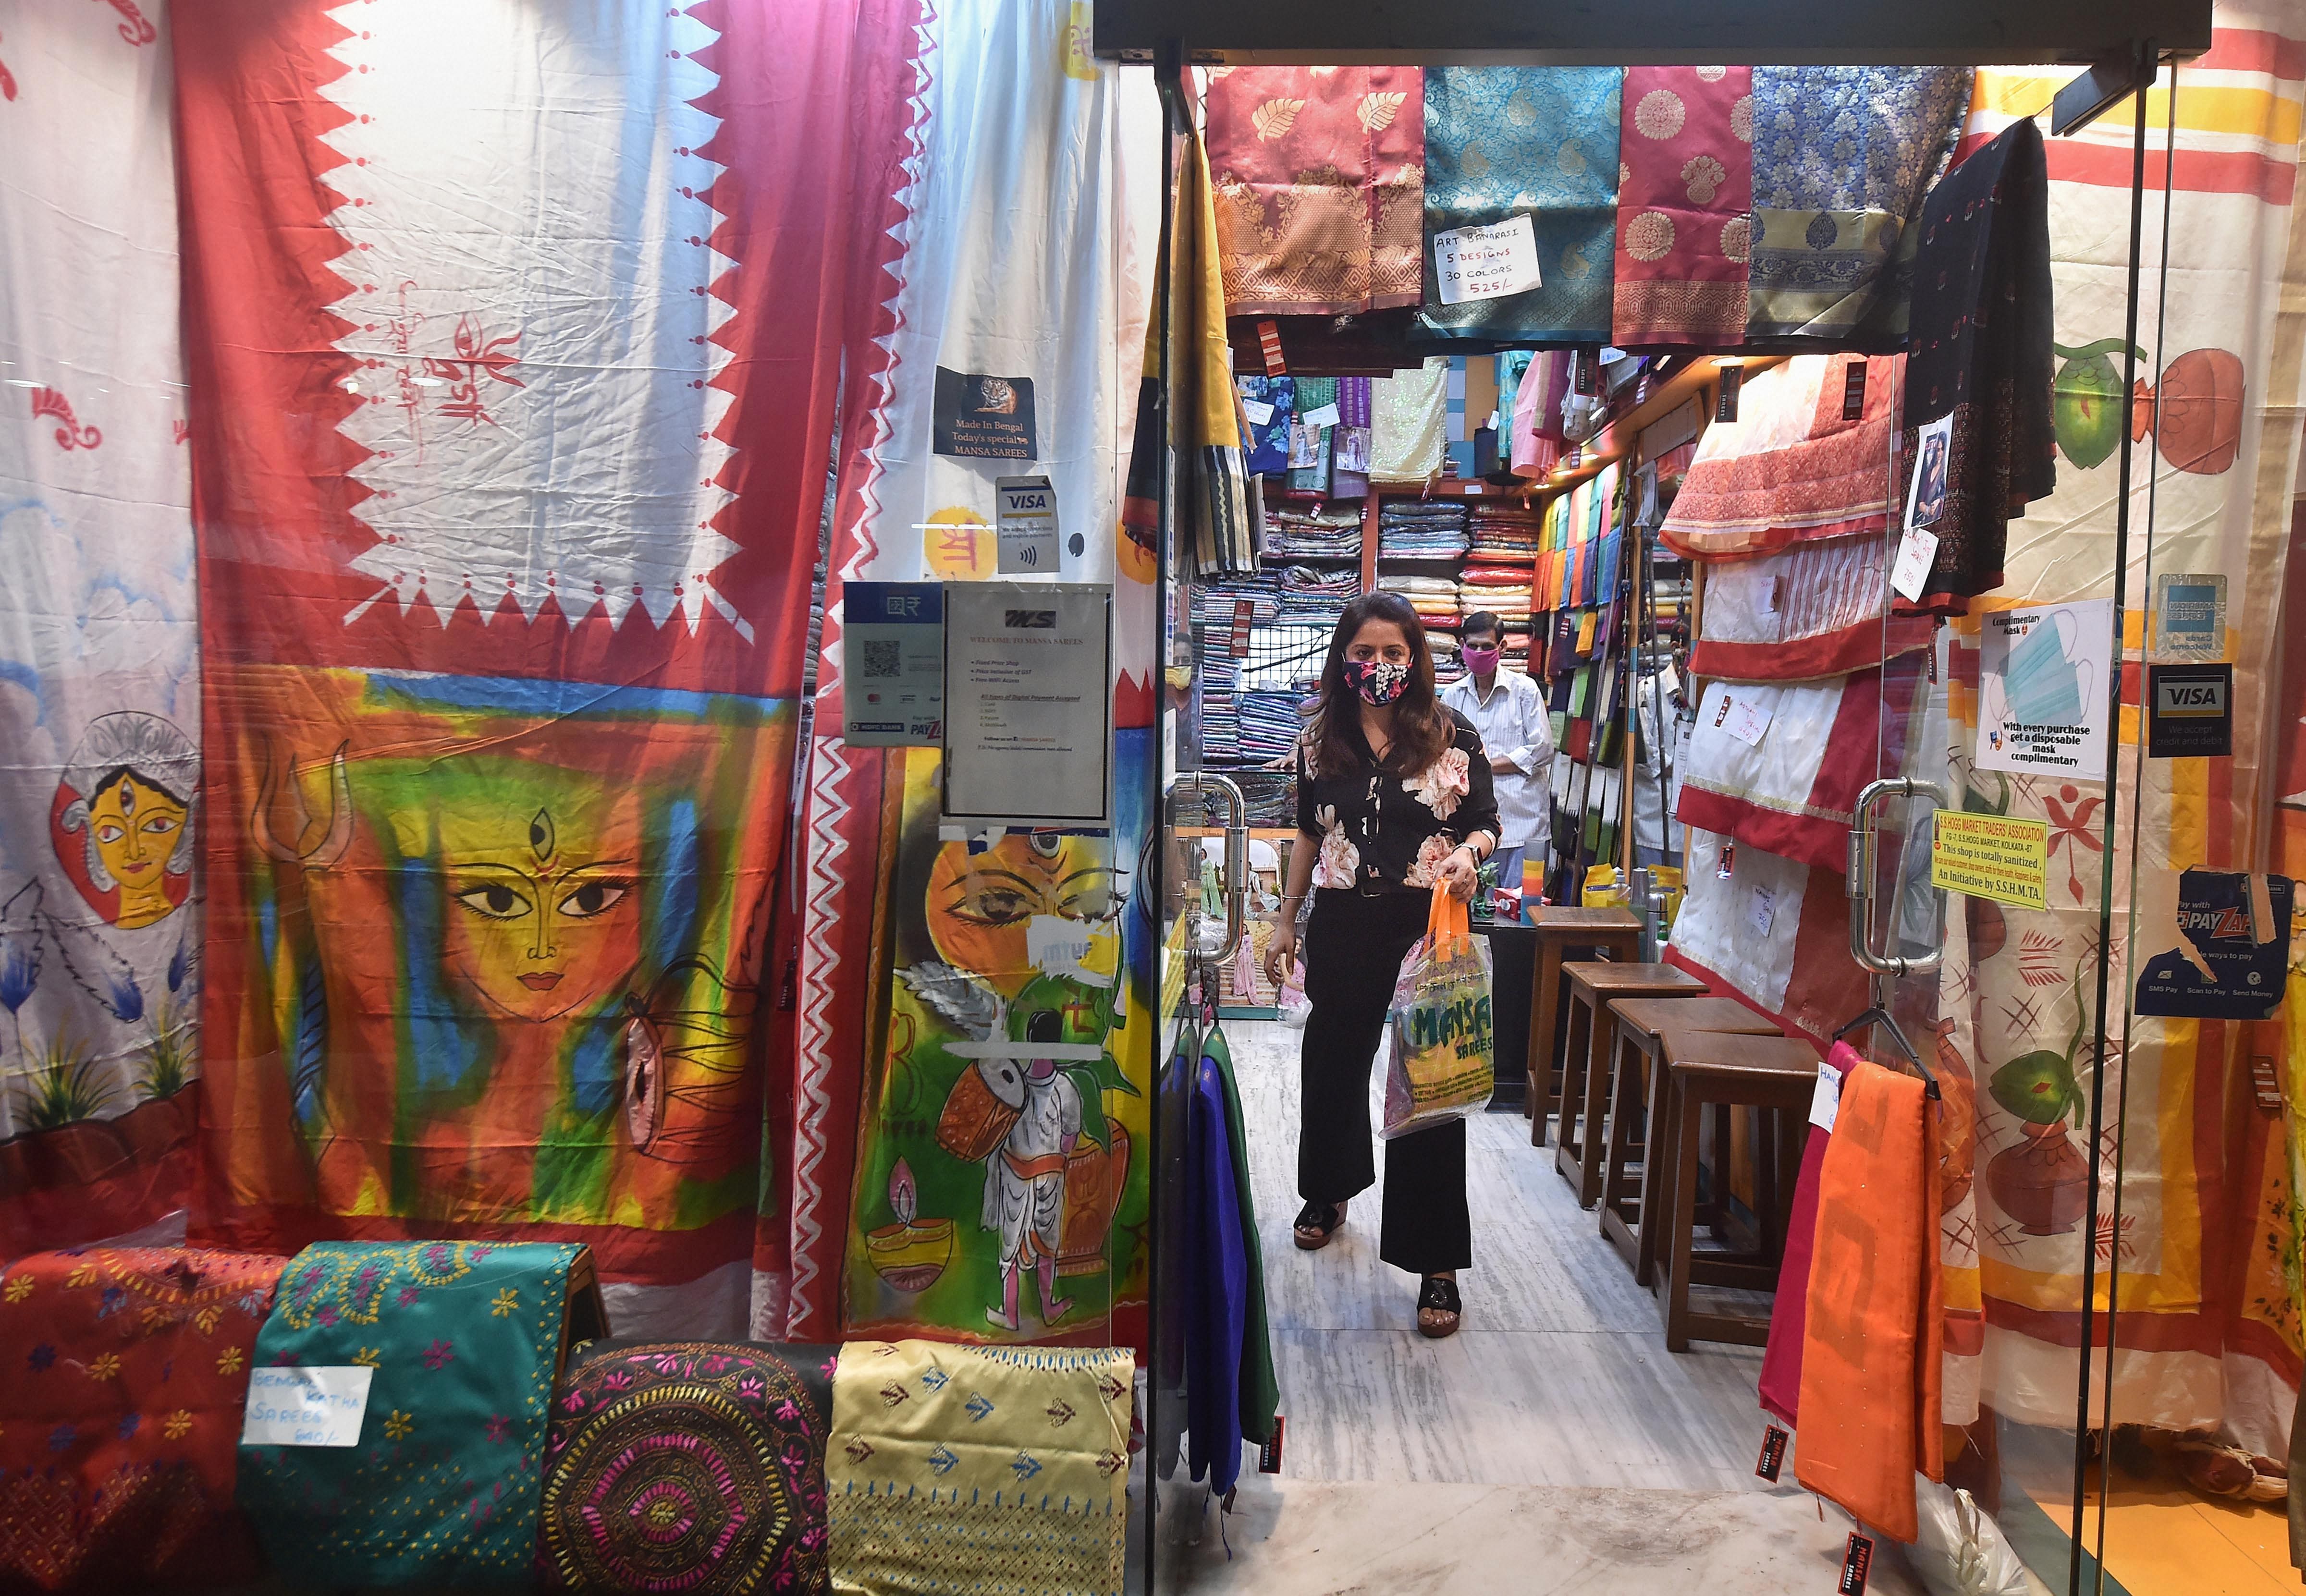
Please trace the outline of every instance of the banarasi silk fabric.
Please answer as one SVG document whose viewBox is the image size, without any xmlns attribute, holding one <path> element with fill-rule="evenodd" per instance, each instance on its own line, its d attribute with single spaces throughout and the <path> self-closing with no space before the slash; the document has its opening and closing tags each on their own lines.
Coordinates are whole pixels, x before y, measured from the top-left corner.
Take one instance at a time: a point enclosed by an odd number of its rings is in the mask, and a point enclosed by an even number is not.
<svg viewBox="0 0 2306 1596">
<path fill-rule="evenodd" d="M 1897 385 L 1903 357 L 1807 355 L 1761 371 L 1741 388 L 1737 421 L 1709 425 L 1658 535 L 1677 552 L 1703 560 L 1731 560 L 1770 552 L 1792 542 L 1883 533 L 1892 522 L 1892 448 L 1897 420 Z M 1866 367 L 1860 415 L 1847 420 L 1848 366 L 1859 361 Z"/>
<path fill-rule="evenodd" d="M 1153 950 L 1142 871 L 1151 718 L 1155 566 L 1149 542 L 1117 536 L 1159 252 L 1161 114 L 1149 80 L 1058 47 L 1078 36 L 1067 0 L 964 0 L 939 7 L 918 32 L 921 75 L 901 246 L 881 276 L 885 344 L 851 351 L 829 562 L 830 584 L 804 832 L 790 1296 L 756 1302 L 755 1339 L 823 1341 L 859 1335 L 1141 1344 L 1144 1332 Z M 985 371 L 1019 350 L 1033 354 L 1037 406 L 1074 419 L 1077 439 L 1047 460 L 1067 531 L 1059 578 L 1115 584 L 1116 813 L 1108 834 L 1055 838 L 1007 831 L 981 852 L 938 835 L 936 754 L 841 746 L 840 594 L 849 579 L 920 580 L 925 524 L 995 523 L 994 479 L 1028 465 L 933 456 L 934 368 Z M 961 1116 L 986 1080 L 978 1058 L 1071 1005 L 1067 1037 L 1101 1050 L 1039 1088 L 1043 1105 L 1080 1103 L 1082 1129 L 1061 1173 L 1040 1173 L 1048 1123 L 1038 1115 L 1006 1149 L 1037 1173 L 1020 1177 L 1000 1148 L 939 1134 L 948 1101 Z M 1214 314 L 1169 329 L 1196 352 L 1225 336 L 1214 248 L 1200 282 Z M 1034 1224 L 1007 1224 L 997 1202 L 1014 1180 L 1033 1191 Z M 1047 1207 L 1062 1190 L 1064 1211 L 1043 1293 Z M 917 964 L 952 971 L 925 997 L 901 972 Z M 1232 379 L 1220 354 L 1208 363 L 1215 393 L 1231 408 Z M 1055 956 L 1078 936 L 1091 945 L 1086 964 Z M 995 145 L 982 136 L 989 116 L 1015 132 Z M 875 913 L 855 909 L 868 882 Z"/>
<path fill-rule="evenodd" d="M 1740 66 L 1627 67 L 1622 99 L 1612 338 L 1617 346 L 1675 346 L 1727 349 L 1743 343 L 1747 318 L 1753 187 L 1753 68 Z"/>
<path fill-rule="evenodd" d="M 2119 1139 L 2120 1228 L 2085 1222 L 2093 1131 L 2071 1095 L 2046 1110 L 2015 1082 L 2088 1077 L 2105 819 L 2103 789 L 2080 783 L 1973 769 L 1980 610 L 2113 594 L 2125 289 L 2118 261 L 2131 208 L 2131 131 L 2117 118 L 2047 144 L 2058 485 L 2010 525 L 2002 588 L 1952 621 L 1951 752 L 1964 805 L 2047 824 L 2049 905 L 2042 910 L 1978 905 L 1949 917 L 1939 993 L 1938 1074 L 1970 1085 L 1972 1181 L 1947 1190 L 1940 1230 L 1949 1303 L 1945 1421 L 1966 1424 L 1986 1409 L 2026 1422 L 2071 1425 L 2084 1324 L 2079 1283 L 2093 1249 L 2115 1310 L 2089 1332 L 2113 1340 L 2116 1421 L 2220 1431 L 2257 1455 L 2285 1455 L 2301 1370 L 2297 1198 L 2288 1148 L 2297 1116 L 2263 1114 L 2250 1085 L 2252 1054 L 2299 1056 L 2296 1027 L 2116 1015 L 2108 1027 L 2123 1043 L 2105 1094 L 2128 1112 L 2104 1126 L 2105 1171 Z M 2265 868 L 2278 826 L 2294 825 L 2301 782 L 2277 783 L 2279 739 L 2295 735 L 2298 696 L 2279 687 L 2276 648 L 2298 633 L 2277 580 L 2294 500 L 2306 258 L 2293 246 L 2298 137 L 2306 84 L 2306 23 L 2286 7 L 2218 4 L 2211 51 L 2148 96 L 2145 276 L 2159 310 L 2141 308 L 2137 378 L 2155 391 L 2132 460 L 2129 657 L 2139 662 L 2152 602 L 2142 560 L 2150 504 L 2154 571 L 2224 576 L 2237 735 L 2232 760 L 2138 759 L 2136 708 L 2124 705 L 2118 761 L 2126 793 L 2114 826 L 2114 968 L 2126 968 L 2133 822 L 2139 871 Z M 2054 70 L 1981 71 L 1965 142 L 1983 143 L 2046 102 L 2059 81 Z M 2159 226 L 2165 167 L 2174 168 L 2168 250 Z M 2165 123 L 2175 116 L 2175 150 L 2165 154 Z"/>
<path fill-rule="evenodd" d="M 1410 66 L 1344 67 L 1217 67 L 1209 73 L 1203 110 L 1228 307 L 1235 314 L 1337 315 L 1419 303 L 1422 244 L 1423 162 L 1422 73 Z"/>
<path fill-rule="evenodd" d="M 1909 481 L 1918 459 L 1917 429 L 1951 415 L 1943 511 L 1930 527 L 1939 540 L 1916 608 L 1959 613 L 1969 599 L 2001 586 L 2008 520 L 2054 490 L 2056 477 L 2052 397 L 2053 339 L 2047 185 L 2041 130 L 2026 118 L 1973 151 L 1926 196 L 1919 223 L 1903 409 L 1905 475 Z"/>
<path fill-rule="evenodd" d="M 1804 339 L 1894 348 L 1904 330 L 1904 294 L 1894 269 L 1901 252 L 1911 253 L 1910 230 L 1923 192 L 1949 158 L 1970 91 L 1972 73 L 1966 67 L 1759 66 L 1752 69 L 1753 201 L 1747 339 L 1756 343 Z"/>
<path fill-rule="evenodd" d="M 733 1332 L 743 1324 L 760 1192 L 764 945 L 781 843 L 823 474 L 840 363 L 828 277 L 870 220 L 844 183 L 862 132 L 847 124 L 852 50 L 884 35 L 870 7 L 534 7 L 498 0 L 375 0 L 352 18 L 324 1 L 186 0 L 175 34 L 203 650 L 207 807 L 204 1153 L 194 1236 L 286 1252 L 323 1236 L 562 1240 L 592 1245 L 623 1308 Z"/>
<path fill-rule="evenodd" d="M 544 1462 L 536 1571 L 543 1588 L 611 1596 L 639 1592 L 678 1591 L 716 1596 L 757 1592 L 783 1596 L 821 1596 L 831 1588 L 824 1470 L 836 1346 L 596 1340 L 574 1349 L 555 1393 Z"/>
<path fill-rule="evenodd" d="M 1123 1587 L 1134 1360 L 1126 1349 L 971 1348 L 906 1341 L 844 1344 L 833 1378 L 833 1426 L 826 1465 L 834 1589 L 844 1596 L 887 1596 L 984 1590 L 1117 1596 Z"/>
<path fill-rule="evenodd" d="M 1934 1240 L 1939 1203 L 1938 1110 L 1918 1076 L 1896 1072 L 1861 1058 L 1852 1063 L 1842 1083 L 1832 1139 L 1822 1159 L 1802 1346 L 1796 1460 L 1798 1481 L 1900 1542 L 1912 1543 L 1917 1532 L 1917 1472 L 1934 1481 L 1944 1479 L 1943 1430 L 1941 1421 L 1943 1276 Z"/>
<path fill-rule="evenodd" d="M 167 12 L 0 0 L 0 132 L 7 201 L 0 210 L 0 1259 L 141 1230 L 184 1207 L 192 1180 L 201 933 L 199 649 L 178 312 L 177 229 Z"/>
<path fill-rule="evenodd" d="M 0 1276 L 0 1586 L 48 1590 L 228 1583 L 256 1578 L 262 1567 L 252 1531 L 235 1506 L 237 1447 L 256 1338 L 272 1307 L 283 1259 L 177 1248 L 93 1249 L 22 1257 Z"/>
<path fill-rule="evenodd" d="M 355 1447 L 242 1446 L 239 1495 L 277 1573 L 298 1588 L 407 1584 L 525 1587 L 536 1558 L 542 1463 L 554 1387 L 568 1337 L 597 1336 L 604 1327 L 589 1270 L 571 1279 L 584 1250 L 565 1244 L 437 1242 L 397 1243 L 321 1242 L 303 1250 L 280 1276 L 278 1303 L 255 1341 L 254 1361 L 260 1366 L 372 1368 Z"/>
<path fill-rule="evenodd" d="M 1422 303 L 1416 314 L 1421 337 L 1457 346 L 1484 348 L 1503 342 L 1589 345 L 1607 342 L 1610 335 L 1612 241 L 1617 221 L 1620 94 L 1625 69 L 1615 67 L 1442 67 L 1424 72 L 1425 199 Z M 1527 216 L 1533 229 L 1540 286 L 1515 294 L 1447 305 L 1441 303 L 1433 255 L 1435 234 L 1462 227 L 1496 224 Z"/>
<path fill-rule="evenodd" d="M 1399 370 L 1371 383 L 1371 432 L 1369 478 L 1372 483 L 1402 484 L 1425 482 L 1439 475 L 1446 448 L 1448 363 L 1446 357 L 1429 357 L 1420 367 Z"/>
</svg>

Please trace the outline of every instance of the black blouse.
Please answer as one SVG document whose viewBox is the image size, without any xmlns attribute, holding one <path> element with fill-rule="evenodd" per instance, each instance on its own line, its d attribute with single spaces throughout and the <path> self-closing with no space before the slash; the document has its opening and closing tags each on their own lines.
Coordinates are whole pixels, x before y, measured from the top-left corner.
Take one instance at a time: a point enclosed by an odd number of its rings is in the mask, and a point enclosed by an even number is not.
<svg viewBox="0 0 2306 1596">
<path fill-rule="evenodd" d="M 1453 741 L 1422 773 L 1405 778 L 1380 770 L 1365 755 L 1350 769 L 1333 772 L 1318 768 L 1318 750 L 1310 730 L 1299 738 L 1295 762 L 1297 825 L 1300 832 L 1322 839 L 1311 882 L 1315 888 L 1354 891 L 1366 894 L 1431 890 L 1444 858 L 1475 831 L 1499 836 L 1500 824 L 1489 759 L 1479 733 L 1461 713 L 1448 710 L 1456 730 Z"/>
</svg>

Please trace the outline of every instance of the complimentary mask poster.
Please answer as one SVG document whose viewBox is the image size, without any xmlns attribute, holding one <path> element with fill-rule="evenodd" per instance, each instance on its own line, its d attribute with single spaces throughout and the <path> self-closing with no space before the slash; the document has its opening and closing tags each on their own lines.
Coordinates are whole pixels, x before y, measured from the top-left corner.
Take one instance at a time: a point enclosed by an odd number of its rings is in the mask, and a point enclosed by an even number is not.
<svg viewBox="0 0 2306 1596">
<path fill-rule="evenodd" d="M 996 1341 L 1130 1338 L 1108 1325 L 1117 1308 L 1142 1299 L 1151 1047 L 1150 930 L 1132 893 L 1145 828 L 1141 800 L 1150 732 L 1140 729 L 1117 734 L 1116 827 L 1111 836 L 1018 829 L 960 836 L 937 824 L 937 756 L 919 750 L 909 756 L 895 882 L 891 988 L 876 1073 L 866 1084 L 848 1252 L 843 1327 L 851 1336 L 918 1331 Z"/>
<path fill-rule="evenodd" d="M 2114 619 L 2110 599 L 1991 611 L 1984 615 L 1980 643 L 1979 723 L 1975 763 L 1981 769 L 2051 774 L 2079 781 L 2104 781 Z"/>
</svg>

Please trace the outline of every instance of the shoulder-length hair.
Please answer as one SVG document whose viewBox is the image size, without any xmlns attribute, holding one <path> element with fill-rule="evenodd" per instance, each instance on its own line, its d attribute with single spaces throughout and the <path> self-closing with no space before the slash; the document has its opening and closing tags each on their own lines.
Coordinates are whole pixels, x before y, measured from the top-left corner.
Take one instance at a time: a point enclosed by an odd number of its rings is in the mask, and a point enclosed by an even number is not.
<svg viewBox="0 0 2306 1596">
<path fill-rule="evenodd" d="M 1393 745 L 1377 768 L 1396 774 L 1412 776 L 1425 770 L 1454 740 L 1456 722 L 1436 697 L 1432 661 L 1422 625 L 1410 602 L 1398 593 L 1382 591 L 1360 595 L 1346 605 L 1334 631 L 1320 679 L 1320 706 L 1308 732 L 1317 768 L 1326 772 L 1350 770 L 1368 764 L 1371 755 L 1361 732 L 1361 699 L 1344 671 L 1347 647 L 1365 624 L 1373 620 L 1393 623 L 1402 630 L 1411 653 L 1410 677 L 1396 705 Z"/>
</svg>

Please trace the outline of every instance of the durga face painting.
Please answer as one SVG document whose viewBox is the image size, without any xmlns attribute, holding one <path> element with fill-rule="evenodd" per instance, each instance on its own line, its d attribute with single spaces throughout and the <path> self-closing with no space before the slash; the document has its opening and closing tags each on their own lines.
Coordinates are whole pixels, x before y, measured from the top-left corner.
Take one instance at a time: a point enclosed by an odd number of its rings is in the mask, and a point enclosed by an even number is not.
<svg viewBox="0 0 2306 1596">
<path fill-rule="evenodd" d="M 172 724 L 149 713 L 121 712 L 97 718 L 74 747 L 57 792 L 53 823 L 59 858 L 84 898 L 112 925 L 132 931 L 165 919 L 189 896 L 194 849 L 192 818 L 199 781 L 199 754 L 190 740 Z"/>
</svg>

